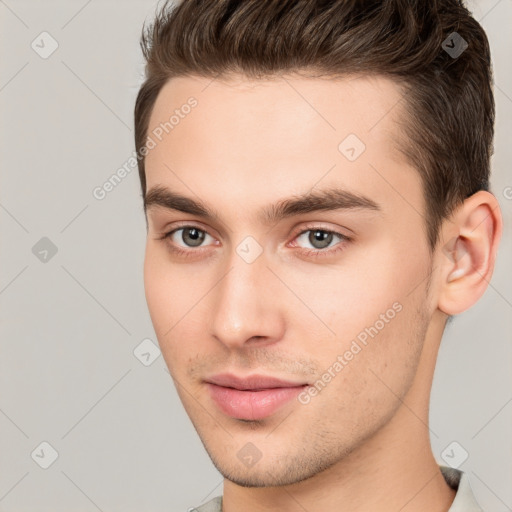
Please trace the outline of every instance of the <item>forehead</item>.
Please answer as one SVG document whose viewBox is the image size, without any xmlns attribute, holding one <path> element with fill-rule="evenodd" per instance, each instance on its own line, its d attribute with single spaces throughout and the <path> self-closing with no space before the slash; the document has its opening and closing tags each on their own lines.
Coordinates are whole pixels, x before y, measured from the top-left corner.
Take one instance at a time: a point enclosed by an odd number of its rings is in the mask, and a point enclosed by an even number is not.
<svg viewBox="0 0 512 512">
<path fill-rule="evenodd" d="M 333 79 L 284 76 L 253 80 L 237 75 L 229 75 L 221 80 L 194 76 L 178 77 L 167 82 L 158 95 L 149 121 L 148 134 L 156 144 L 146 157 L 147 187 L 166 184 L 185 193 L 192 189 L 204 197 L 224 194 L 223 198 L 249 196 L 281 197 L 288 193 L 302 193 L 321 181 L 323 185 L 342 185 L 348 190 L 382 193 L 384 181 L 393 181 L 392 173 L 408 171 L 409 176 L 402 176 L 402 184 L 407 187 L 418 179 L 397 148 L 399 132 L 397 121 L 403 114 L 402 91 L 395 82 L 380 76 L 353 76 Z"/>
<path fill-rule="evenodd" d="M 176 110 L 182 127 L 178 131 L 177 118 L 173 121 L 172 132 L 183 131 L 190 122 L 184 123 L 186 117 L 199 118 L 205 130 L 219 128 L 235 132 L 237 127 L 245 128 L 238 135 L 243 138 L 253 135 L 263 136 L 265 131 L 269 134 L 283 128 L 295 128 L 290 135 L 297 141 L 301 135 L 310 137 L 315 131 L 319 135 L 340 137 L 345 133 L 356 133 L 363 139 L 388 143 L 396 138 L 396 119 L 403 116 L 402 98 L 403 92 L 398 84 L 380 75 L 366 76 L 351 76 L 336 78 L 306 78 L 295 75 L 277 76 L 257 80 L 238 75 L 233 74 L 214 79 L 194 76 L 177 77 L 170 80 L 163 86 L 155 102 L 148 128 L 148 133 L 160 125 L 167 122 Z M 193 96 L 198 105 L 188 113 L 187 101 Z M 389 136 L 387 142 L 381 139 L 385 135 Z M 287 134 L 282 132 L 281 139 Z"/>
</svg>

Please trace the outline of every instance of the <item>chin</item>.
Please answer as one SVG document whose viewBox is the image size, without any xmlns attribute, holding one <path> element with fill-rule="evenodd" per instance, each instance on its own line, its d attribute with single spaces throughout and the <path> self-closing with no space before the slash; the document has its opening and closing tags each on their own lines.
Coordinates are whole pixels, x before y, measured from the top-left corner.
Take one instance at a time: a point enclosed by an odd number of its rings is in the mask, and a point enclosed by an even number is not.
<svg viewBox="0 0 512 512">
<path fill-rule="evenodd" d="M 263 458 L 252 467 L 243 467 L 243 464 L 237 460 L 230 463 L 220 460 L 207 451 L 215 467 L 222 475 L 226 479 L 241 487 L 248 487 L 259 488 L 285 486 L 295 484 L 311 478 L 328 469 L 338 463 L 339 459 L 331 454 L 329 458 L 323 459 L 319 457 L 314 457 L 307 460 L 300 459 L 298 456 L 279 457 L 279 462 L 276 460 L 264 460 Z"/>
</svg>

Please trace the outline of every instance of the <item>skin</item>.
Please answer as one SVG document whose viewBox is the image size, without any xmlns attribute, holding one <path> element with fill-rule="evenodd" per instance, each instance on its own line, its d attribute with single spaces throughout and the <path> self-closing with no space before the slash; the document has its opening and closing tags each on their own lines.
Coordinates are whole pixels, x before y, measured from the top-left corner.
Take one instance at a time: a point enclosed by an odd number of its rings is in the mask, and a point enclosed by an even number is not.
<svg viewBox="0 0 512 512">
<path fill-rule="evenodd" d="M 160 186 L 204 203 L 219 216 L 207 218 L 158 206 L 147 207 L 148 230 L 144 271 L 146 298 L 159 344 L 184 406 L 216 468 L 224 475 L 223 511 L 285 511 L 448 511 L 455 494 L 446 484 L 431 451 L 428 424 L 429 397 L 437 353 L 447 316 L 467 310 L 484 292 L 491 277 L 503 222 L 495 196 L 482 190 L 466 200 L 440 228 L 440 243 L 431 254 L 425 232 L 425 206 L 420 175 L 395 148 L 398 119 L 402 114 L 399 88 L 385 77 L 357 77 L 329 80 L 291 75 L 256 81 L 233 75 L 222 80 L 193 77 L 172 78 L 159 93 L 149 124 L 149 133 L 193 95 L 199 104 L 146 155 L 147 190 Z M 263 421 L 244 421 L 226 416 L 211 399 L 203 379 L 222 372 L 242 376 L 261 374 L 313 385 L 364 330 L 374 324 L 396 302 L 402 308 L 307 405 L 293 400 Z M 356 208 L 303 213 L 267 224 L 257 215 L 260 209 L 287 198 L 336 186 L 377 202 L 379 210 Z M 337 147 L 352 132 L 367 146 L 355 161 L 349 161 Z M 237 254 L 237 246 L 250 235 L 264 251 L 250 264 Z M 327 249 L 312 245 L 308 230 L 332 230 L 351 239 L 333 238 Z M 162 236 L 186 224 L 205 231 L 203 246 L 193 247 L 183 230 L 164 240 Z M 250 441 L 262 456 L 249 468 L 236 454 Z M 188 252 L 188 257 L 170 251 L 177 246 Z"/>
</svg>

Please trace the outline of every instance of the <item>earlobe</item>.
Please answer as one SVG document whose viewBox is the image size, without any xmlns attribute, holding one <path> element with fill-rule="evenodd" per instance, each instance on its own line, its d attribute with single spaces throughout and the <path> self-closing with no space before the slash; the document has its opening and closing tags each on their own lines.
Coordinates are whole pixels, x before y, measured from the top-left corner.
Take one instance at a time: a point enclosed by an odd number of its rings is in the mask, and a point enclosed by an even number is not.
<svg viewBox="0 0 512 512">
<path fill-rule="evenodd" d="M 472 306 L 484 293 L 492 276 L 497 249 L 502 230 L 502 218 L 497 199 L 487 191 L 480 191 L 464 201 L 463 205 L 453 214 L 451 222 L 446 225 L 444 237 L 450 239 L 442 248 L 439 255 L 441 266 L 441 286 L 438 305 L 440 310 L 449 315 L 459 314 Z"/>
</svg>

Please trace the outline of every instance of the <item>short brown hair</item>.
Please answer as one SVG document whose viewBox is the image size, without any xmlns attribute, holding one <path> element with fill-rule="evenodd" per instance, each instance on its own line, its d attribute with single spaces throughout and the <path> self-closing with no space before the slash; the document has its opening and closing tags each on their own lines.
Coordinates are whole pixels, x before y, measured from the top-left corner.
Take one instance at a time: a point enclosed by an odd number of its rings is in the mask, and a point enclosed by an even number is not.
<svg viewBox="0 0 512 512">
<path fill-rule="evenodd" d="M 436 246 L 440 224 L 462 201 L 477 191 L 489 189 L 490 159 L 493 149 L 495 107 L 492 86 L 492 72 L 488 39 L 483 29 L 460 0 L 185 0 L 178 3 L 166 0 L 151 25 L 142 29 L 141 46 L 146 62 L 146 78 L 139 91 L 135 106 L 135 144 L 138 155 L 145 144 L 150 116 L 158 94 L 165 83 L 173 77 L 192 75 L 213 78 L 234 73 L 253 78 L 265 78 L 286 73 L 308 72 L 310 76 L 340 77 L 351 74 L 382 75 L 395 81 L 403 91 L 406 116 L 401 121 L 406 140 L 396 142 L 398 148 L 421 175 L 427 208 L 425 227 L 431 250 Z M 460 55 L 450 54 L 446 48 L 453 46 L 453 31 L 469 45 Z M 144 159 L 138 160 L 143 198 L 147 192 Z"/>
</svg>

